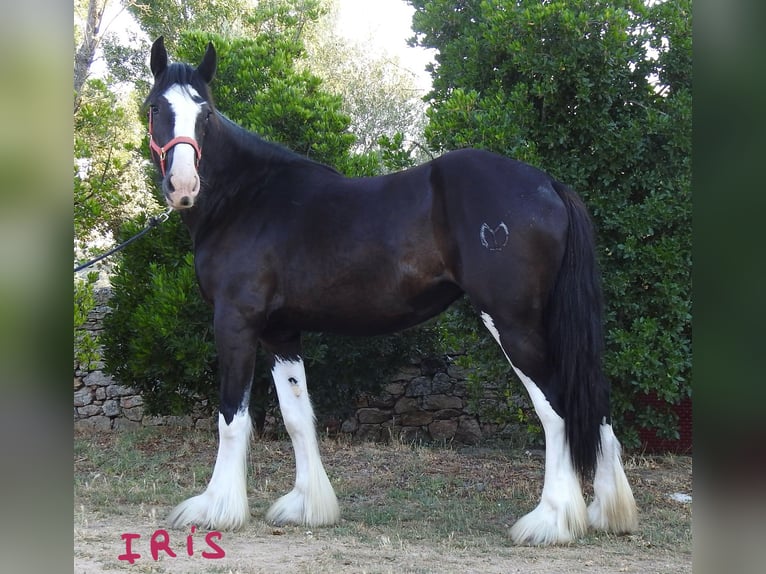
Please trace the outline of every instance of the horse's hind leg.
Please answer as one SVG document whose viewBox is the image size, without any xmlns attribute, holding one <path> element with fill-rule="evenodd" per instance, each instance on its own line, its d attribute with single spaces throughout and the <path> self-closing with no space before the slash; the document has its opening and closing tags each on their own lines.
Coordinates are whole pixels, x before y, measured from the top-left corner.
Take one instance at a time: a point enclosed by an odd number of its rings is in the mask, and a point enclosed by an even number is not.
<svg viewBox="0 0 766 574">
<path fill-rule="evenodd" d="M 601 440 L 601 449 L 598 455 L 595 474 L 593 482 L 594 492 L 594 499 L 588 507 L 588 518 L 590 526 L 597 529 L 619 534 L 631 532 L 637 529 L 638 525 L 637 511 L 633 494 L 624 471 L 621 459 L 621 446 L 614 434 L 611 425 L 604 422 L 600 426 Z"/>
<path fill-rule="evenodd" d="M 534 381 L 511 357 L 516 357 L 519 363 L 533 364 L 536 357 L 544 357 L 545 350 L 542 345 L 540 334 L 533 329 L 519 334 L 486 313 L 482 313 L 483 322 L 501 347 L 516 373 L 526 388 L 543 427 L 545 439 L 545 461 L 544 484 L 540 502 L 535 509 L 517 521 L 509 531 L 513 541 L 519 544 L 541 545 L 571 542 L 585 533 L 587 529 L 587 513 L 580 482 L 573 465 L 569 446 L 566 439 L 564 420 L 555 410 L 541 388 L 542 381 Z M 544 374 L 534 375 L 543 378 Z"/>
<path fill-rule="evenodd" d="M 273 504 L 267 513 L 266 520 L 273 524 L 297 524 L 307 526 L 317 526 L 337 523 L 340 514 L 336 496 L 327 476 L 320 457 L 315 427 L 314 415 L 308 393 L 304 366 L 296 343 L 289 349 L 277 349 L 274 358 L 272 373 L 278 396 L 283 421 L 292 441 L 295 456 L 296 470 L 295 486 L 291 492 L 283 496 Z"/>
</svg>

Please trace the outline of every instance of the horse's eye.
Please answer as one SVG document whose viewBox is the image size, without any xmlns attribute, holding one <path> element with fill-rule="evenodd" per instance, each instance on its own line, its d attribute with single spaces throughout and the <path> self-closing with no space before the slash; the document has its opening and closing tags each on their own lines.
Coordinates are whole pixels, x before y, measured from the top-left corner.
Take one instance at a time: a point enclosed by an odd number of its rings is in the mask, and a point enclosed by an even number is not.
<svg viewBox="0 0 766 574">
<path fill-rule="evenodd" d="M 154 105 L 150 105 L 150 112 L 152 115 L 156 115 L 159 114 L 159 110 L 158 106 Z"/>
</svg>

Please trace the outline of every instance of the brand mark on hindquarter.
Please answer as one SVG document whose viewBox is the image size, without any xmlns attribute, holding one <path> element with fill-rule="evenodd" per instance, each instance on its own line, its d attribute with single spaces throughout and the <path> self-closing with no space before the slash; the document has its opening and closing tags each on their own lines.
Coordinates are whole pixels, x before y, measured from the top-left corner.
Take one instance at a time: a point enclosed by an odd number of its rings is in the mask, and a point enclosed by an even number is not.
<svg viewBox="0 0 766 574">
<path fill-rule="evenodd" d="M 507 245 L 509 237 L 509 231 L 507 226 L 504 222 L 500 222 L 495 228 L 490 227 L 487 223 L 482 223 L 480 230 L 480 239 L 483 246 L 491 251 L 500 251 Z"/>
</svg>

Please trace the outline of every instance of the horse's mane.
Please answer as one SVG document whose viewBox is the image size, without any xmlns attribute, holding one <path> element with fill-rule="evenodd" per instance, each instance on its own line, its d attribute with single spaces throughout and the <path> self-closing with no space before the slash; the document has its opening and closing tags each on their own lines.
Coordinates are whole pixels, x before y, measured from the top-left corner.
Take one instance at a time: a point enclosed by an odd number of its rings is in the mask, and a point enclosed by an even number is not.
<svg viewBox="0 0 766 574">
<path fill-rule="evenodd" d="M 218 110 L 216 112 L 221 124 L 229 133 L 239 145 L 247 149 L 251 149 L 259 155 L 267 157 L 269 159 L 290 163 L 298 162 L 296 163 L 308 164 L 328 170 L 335 174 L 340 174 L 337 170 L 330 166 L 322 163 L 289 149 L 278 143 L 272 142 L 263 138 L 255 132 L 250 131 L 236 123 Z"/>
</svg>

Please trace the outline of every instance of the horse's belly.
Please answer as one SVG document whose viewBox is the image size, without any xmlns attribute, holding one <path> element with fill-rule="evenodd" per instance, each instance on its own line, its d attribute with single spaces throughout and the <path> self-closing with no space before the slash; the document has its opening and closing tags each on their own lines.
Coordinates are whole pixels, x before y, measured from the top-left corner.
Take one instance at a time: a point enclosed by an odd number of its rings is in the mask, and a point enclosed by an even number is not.
<svg viewBox="0 0 766 574">
<path fill-rule="evenodd" d="M 441 313 L 453 302 L 462 295 L 462 291 L 453 283 L 441 282 L 413 293 L 404 293 L 397 291 L 377 290 L 373 288 L 351 292 L 326 293 L 324 297 L 312 300 L 310 305 L 300 305 L 273 315 L 281 318 L 281 322 L 293 324 L 296 330 L 363 336 L 393 333 L 419 324 Z"/>
</svg>

